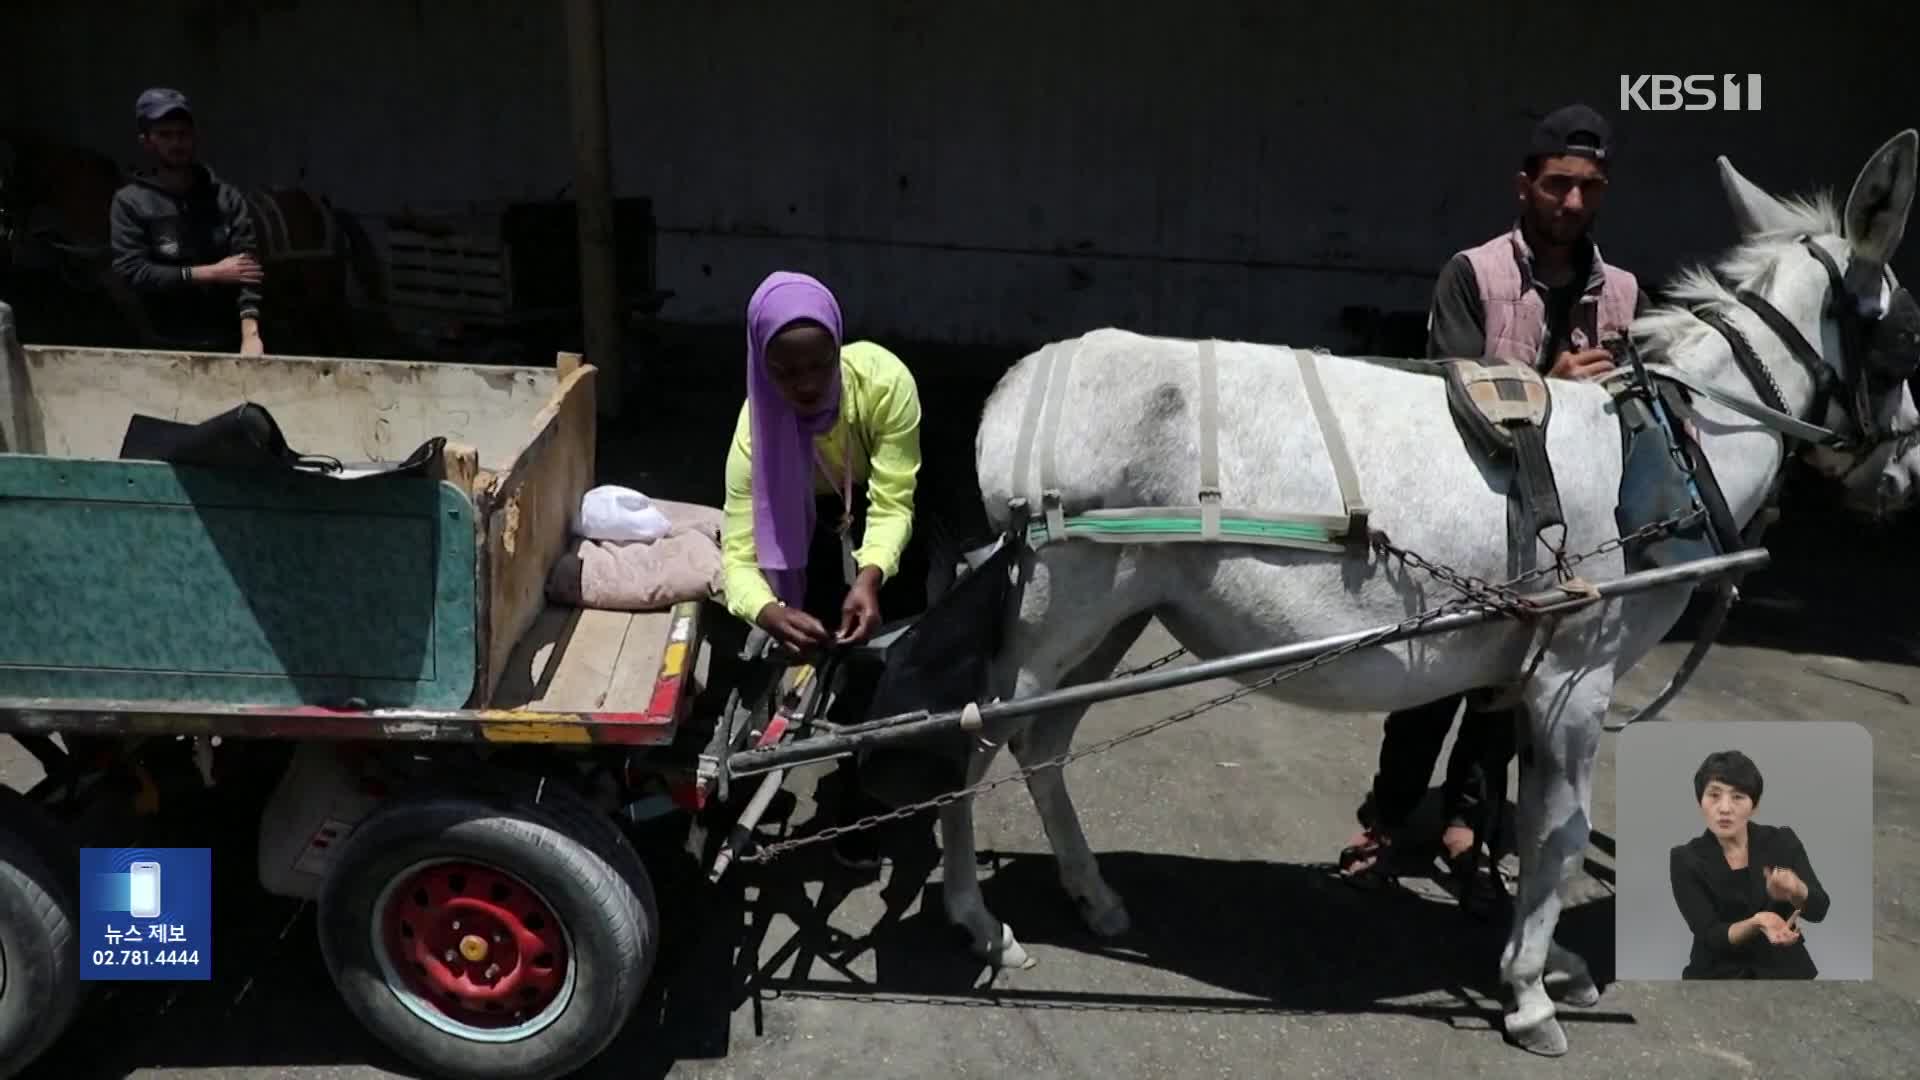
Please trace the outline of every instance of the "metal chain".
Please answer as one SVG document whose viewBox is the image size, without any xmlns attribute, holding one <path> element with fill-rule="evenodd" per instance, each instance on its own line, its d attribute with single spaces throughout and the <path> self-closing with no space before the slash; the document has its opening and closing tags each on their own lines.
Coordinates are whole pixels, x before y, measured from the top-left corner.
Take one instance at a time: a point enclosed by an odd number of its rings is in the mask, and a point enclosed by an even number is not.
<svg viewBox="0 0 1920 1080">
<path fill-rule="evenodd" d="M 1631 544 L 1683 528 L 1706 514 L 1705 508 L 1696 507 L 1691 510 L 1662 519 L 1605 542 L 1590 551 L 1562 557 L 1553 564 L 1523 573 L 1505 583 L 1495 583 L 1433 563 L 1412 551 L 1393 544 L 1382 534 L 1375 534 L 1372 547 L 1424 572 L 1463 593 L 1466 597 L 1491 606 L 1515 610 L 1516 614 L 1527 613 L 1532 605 L 1514 588 L 1554 573 L 1566 572 L 1585 561 L 1626 547 Z"/>
<path fill-rule="evenodd" d="M 1511 587 L 1668 530 L 1676 530 L 1705 511 L 1697 509 L 1653 523 L 1607 542 L 1589 552 L 1565 558 L 1560 564 L 1528 572 L 1501 586 L 1440 567 L 1376 534 L 1372 546 L 1429 572 L 1467 593 L 1367 636 L 1285 668 L 1266 677 L 1124 733 L 996 778 L 811 834 L 762 846 L 738 856 L 738 863 L 767 863 L 788 852 L 832 841 L 843 835 L 880 827 L 984 793 L 1050 769 L 1061 769 L 1082 758 L 1104 753 L 1306 673 L 1407 630 L 1415 629 L 1442 616 L 1479 607 L 1491 607 L 1523 618 L 1533 614 L 1532 605 Z M 1186 651 L 1182 648 L 1123 674 L 1135 674 L 1164 665 Z"/>
<path fill-rule="evenodd" d="M 1184 647 L 1179 647 L 1160 657 L 1140 666 L 1121 670 L 1114 673 L 1114 678 L 1126 678 L 1145 673 L 1159 668 L 1187 654 L 1188 650 Z"/>
</svg>

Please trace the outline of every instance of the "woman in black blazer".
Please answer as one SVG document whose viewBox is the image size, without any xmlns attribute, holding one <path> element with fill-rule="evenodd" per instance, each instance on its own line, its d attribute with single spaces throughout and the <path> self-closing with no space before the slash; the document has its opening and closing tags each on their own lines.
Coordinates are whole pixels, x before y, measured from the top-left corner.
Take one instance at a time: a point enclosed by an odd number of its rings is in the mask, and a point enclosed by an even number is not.
<svg viewBox="0 0 1920 1080">
<path fill-rule="evenodd" d="M 1670 850 L 1670 880 L 1676 903 L 1694 938 L 1682 979 L 1813 979 L 1818 973 L 1797 926 L 1802 922 L 1820 922 L 1831 903 L 1813 870 L 1804 847 L 1791 828 L 1749 823 L 1762 795 L 1763 781 L 1755 763 L 1737 750 L 1709 754 L 1694 776 L 1696 797 L 1707 826 L 1703 834 Z"/>
</svg>

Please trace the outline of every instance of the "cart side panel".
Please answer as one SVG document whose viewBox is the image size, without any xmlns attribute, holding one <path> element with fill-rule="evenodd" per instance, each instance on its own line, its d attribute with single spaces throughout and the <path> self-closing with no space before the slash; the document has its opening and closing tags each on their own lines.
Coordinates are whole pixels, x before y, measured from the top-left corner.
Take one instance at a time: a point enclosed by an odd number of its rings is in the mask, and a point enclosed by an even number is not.
<svg viewBox="0 0 1920 1080">
<path fill-rule="evenodd" d="M 0 455 L 0 549 L 9 561 L 0 596 L 0 698 L 174 701 L 257 705 L 336 705 L 358 700 L 374 707 L 458 708 L 469 699 L 474 681 L 475 546 L 473 503 L 454 485 L 413 478 L 349 480 L 277 472 L 251 473 L 138 462 Z"/>
<path fill-rule="evenodd" d="M 487 631 L 477 701 L 491 701 L 519 639 L 532 628 L 546 606 L 545 586 L 550 572 L 570 541 L 573 518 L 594 477 L 596 428 L 595 369 L 587 365 L 565 373 L 553 398 L 534 421 L 534 432 L 521 456 L 494 483 L 485 500 L 485 598 L 481 606 Z"/>
<path fill-rule="evenodd" d="M 250 400 L 269 409 L 294 449 L 349 461 L 400 461 L 428 439 L 439 435 L 476 448 L 480 466 L 500 470 L 522 453 L 532 418 L 550 399 L 559 381 L 552 369 L 379 360 L 262 356 L 29 345 L 12 357 L 0 400 L 11 398 L 9 413 L 20 417 L 8 442 L 10 451 L 74 458 L 116 458 L 129 420 L 135 413 L 197 423 Z"/>
</svg>

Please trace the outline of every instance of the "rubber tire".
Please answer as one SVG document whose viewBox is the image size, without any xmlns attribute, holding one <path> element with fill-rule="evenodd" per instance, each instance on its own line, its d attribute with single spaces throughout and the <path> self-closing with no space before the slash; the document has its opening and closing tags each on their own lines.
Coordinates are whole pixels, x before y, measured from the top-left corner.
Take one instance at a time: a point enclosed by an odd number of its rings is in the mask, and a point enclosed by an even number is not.
<svg viewBox="0 0 1920 1080">
<path fill-rule="evenodd" d="M 577 1071 L 599 1055 L 626 1025 L 643 993 L 657 955 L 657 907 L 649 877 L 632 846 L 609 818 L 557 784 L 546 784 L 538 796 L 507 790 L 469 790 L 398 798 L 373 812 L 353 833 L 322 889 L 318 905 L 318 934 L 325 963 L 350 1012 L 382 1042 L 417 1067 L 462 1080 L 549 1080 Z M 428 858 L 469 858 L 511 873 L 538 890 L 571 935 L 577 975 L 572 999 L 559 1017 L 536 1034 L 514 1043 L 475 1043 L 430 1026 L 409 1012 L 388 986 L 373 951 L 374 902 L 393 876 Z"/>
<path fill-rule="evenodd" d="M 18 1074 L 55 1043 L 71 1023 L 81 1000 L 77 941 L 78 907 L 72 883 L 66 877 L 52 869 L 64 860 L 50 860 L 46 849 L 58 834 L 35 836 L 39 825 L 9 805 L 0 805 L 0 962 L 5 965 L 0 981 L 0 1080 Z M 37 812 L 33 806 L 8 790 L 6 795 Z"/>
</svg>

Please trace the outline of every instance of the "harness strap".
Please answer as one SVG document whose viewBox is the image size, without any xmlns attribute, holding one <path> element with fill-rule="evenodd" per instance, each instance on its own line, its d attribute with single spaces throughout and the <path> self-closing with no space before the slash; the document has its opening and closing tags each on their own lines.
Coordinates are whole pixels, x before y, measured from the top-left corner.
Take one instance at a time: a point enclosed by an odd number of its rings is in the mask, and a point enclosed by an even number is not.
<svg viewBox="0 0 1920 1080">
<path fill-rule="evenodd" d="M 1344 509 L 1347 516 L 1346 531 L 1349 541 L 1365 544 L 1368 537 L 1368 510 L 1361 498 L 1359 483 L 1339 422 L 1328 401 L 1312 351 L 1295 349 L 1291 350 L 1298 363 L 1303 383 L 1326 445 L 1339 488 Z"/>
<path fill-rule="evenodd" d="M 1815 385 L 1817 395 L 1814 415 L 1824 415 L 1826 401 L 1833 385 L 1838 379 L 1837 373 L 1823 361 L 1818 353 L 1796 326 L 1764 298 L 1747 290 L 1739 290 L 1735 295 L 1780 338 L 1794 358 L 1806 368 Z M 1778 409 L 1784 409 L 1784 402 L 1773 403 Z"/>
<path fill-rule="evenodd" d="M 1221 530 L 1220 509 L 1221 492 L 1218 471 L 1218 416 L 1217 365 L 1214 340 L 1209 339 L 1199 343 L 1198 366 L 1199 398 L 1199 485 L 1198 496 L 1201 513 L 1201 538 L 1208 540 L 1218 539 Z"/>
<path fill-rule="evenodd" d="M 1025 403 L 1008 491 L 1017 493 L 1028 490 L 1028 472 L 1031 462 L 1031 453 L 1051 376 L 1055 353 L 1059 346 L 1055 344 L 1046 346 L 1040 353 Z"/>
<path fill-rule="evenodd" d="M 1835 432 L 1800 420 L 1784 412 L 1715 388 L 1675 367 L 1662 364 L 1647 364 L 1648 370 L 1683 386 L 1726 407 L 1749 417 L 1785 435 L 1811 442 L 1831 444 L 1840 441 Z M 1618 369 L 1597 381 L 1605 383 L 1630 376 L 1630 369 Z"/>
<path fill-rule="evenodd" d="M 1206 508 L 1195 505 L 1088 510 L 1065 520 L 1064 531 L 1058 532 L 1036 523 L 1034 528 L 1047 528 L 1045 543 L 1068 538 L 1119 544 L 1199 542 L 1226 542 L 1288 547 L 1335 553 L 1348 552 L 1348 546 L 1338 541 L 1350 523 L 1348 517 L 1313 514 L 1269 514 L 1229 507 L 1217 507 L 1219 533 L 1210 539 L 1201 533 Z"/>
<path fill-rule="evenodd" d="M 1064 535 L 1066 527 L 1060 491 L 1057 486 L 1057 440 L 1059 416 L 1068 388 L 1068 381 L 1078 350 L 1078 346 L 1062 352 L 1053 367 L 1040 429 L 1037 437 L 1041 440 L 1041 457 L 1039 482 L 1042 506 L 1050 535 Z"/>
<path fill-rule="evenodd" d="M 1788 405 L 1777 383 L 1744 336 L 1724 315 L 1709 308 L 1701 308 L 1693 314 L 1720 334 L 1728 343 L 1735 361 L 1768 407 L 1783 414 L 1788 413 Z"/>
</svg>

